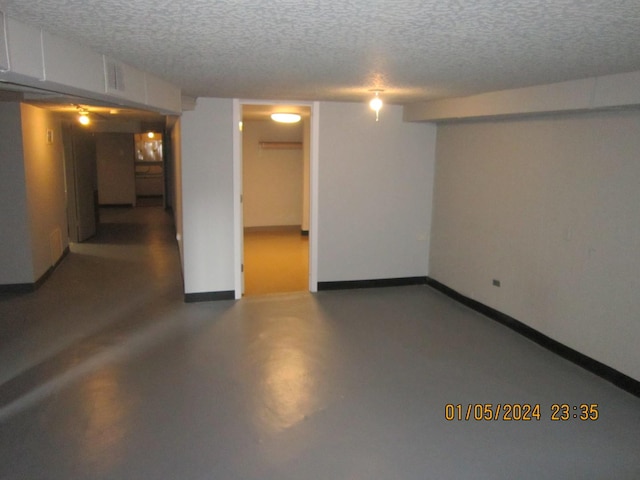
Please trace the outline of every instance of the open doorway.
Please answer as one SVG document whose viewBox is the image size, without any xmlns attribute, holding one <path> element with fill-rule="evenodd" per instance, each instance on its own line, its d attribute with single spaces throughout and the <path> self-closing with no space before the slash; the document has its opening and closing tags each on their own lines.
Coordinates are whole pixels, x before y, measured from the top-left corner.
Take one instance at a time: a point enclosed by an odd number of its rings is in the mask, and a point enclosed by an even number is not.
<svg viewBox="0 0 640 480">
<path fill-rule="evenodd" d="M 137 206 L 164 206 L 164 201 L 165 179 L 163 151 L 163 135 L 161 131 L 148 130 L 147 132 L 134 134 L 135 150 L 135 163 L 134 172 L 136 203 Z"/>
<path fill-rule="evenodd" d="M 164 132 L 161 128 L 145 129 L 143 133 L 132 133 L 130 126 L 126 124 L 118 132 L 118 123 L 113 121 L 114 126 L 102 124 L 89 128 L 76 126 L 73 122 L 66 122 L 63 132 L 63 139 L 65 159 L 65 182 L 67 194 L 67 215 L 70 241 L 76 243 L 88 240 L 96 234 L 102 222 L 101 216 L 105 208 L 138 207 L 167 207 L 167 175 L 166 171 L 167 159 L 164 153 Z"/>
<path fill-rule="evenodd" d="M 311 110 L 310 106 L 256 105 L 242 105 L 242 220 L 244 279 L 244 294 L 249 295 L 303 291 L 309 291 L 310 167 L 310 152 Z M 269 115 L 275 111 L 295 113 L 300 116 L 299 122 L 283 123 L 274 121 Z"/>
</svg>

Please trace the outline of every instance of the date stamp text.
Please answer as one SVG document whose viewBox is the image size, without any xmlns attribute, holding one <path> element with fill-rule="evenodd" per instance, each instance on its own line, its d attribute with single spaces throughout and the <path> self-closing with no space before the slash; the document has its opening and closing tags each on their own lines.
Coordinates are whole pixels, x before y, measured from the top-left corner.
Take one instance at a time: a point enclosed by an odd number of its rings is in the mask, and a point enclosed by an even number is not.
<svg viewBox="0 0 640 480">
<path fill-rule="evenodd" d="M 516 403 L 500 403 L 496 404 L 488 403 L 477 403 L 460 404 L 446 403 L 444 411 L 445 421 L 523 421 L 521 422 L 546 420 L 562 422 L 572 421 L 596 421 L 599 417 L 598 404 L 591 404 L 583 403 L 577 404 L 557 403 L 551 404 L 549 408 L 544 408 L 540 404 Z"/>
</svg>

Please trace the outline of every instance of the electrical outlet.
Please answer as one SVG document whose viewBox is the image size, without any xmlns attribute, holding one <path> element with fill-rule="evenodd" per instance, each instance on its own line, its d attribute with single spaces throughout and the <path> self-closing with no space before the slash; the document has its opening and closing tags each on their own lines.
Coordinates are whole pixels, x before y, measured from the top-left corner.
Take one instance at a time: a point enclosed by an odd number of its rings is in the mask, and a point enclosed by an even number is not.
<svg viewBox="0 0 640 480">
<path fill-rule="evenodd" d="M 500 287 L 501 285 L 501 284 L 500 280 L 496 279 L 493 279 L 492 282 L 493 286 Z"/>
</svg>

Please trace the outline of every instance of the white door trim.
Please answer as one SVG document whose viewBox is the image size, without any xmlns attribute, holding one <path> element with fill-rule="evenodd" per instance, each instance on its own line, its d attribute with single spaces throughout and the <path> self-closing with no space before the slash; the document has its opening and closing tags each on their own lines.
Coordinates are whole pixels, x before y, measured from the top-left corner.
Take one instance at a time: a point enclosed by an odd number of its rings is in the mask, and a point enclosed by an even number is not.
<svg viewBox="0 0 640 480">
<path fill-rule="evenodd" d="M 243 256 L 243 216 L 241 199 L 242 191 L 242 151 L 240 126 L 243 105 L 276 105 L 309 106 L 311 111 L 310 138 L 310 180 L 309 192 L 310 196 L 309 255 L 309 292 L 317 292 L 318 246 L 318 214 L 319 130 L 319 102 L 270 101 L 262 100 L 233 99 L 233 176 L 234 208 L 234 270 L 235 274 L 234 285 L 236 299 L 241 299 L 243 291 L 243 274 L 242 270 Z"/>
</svg>

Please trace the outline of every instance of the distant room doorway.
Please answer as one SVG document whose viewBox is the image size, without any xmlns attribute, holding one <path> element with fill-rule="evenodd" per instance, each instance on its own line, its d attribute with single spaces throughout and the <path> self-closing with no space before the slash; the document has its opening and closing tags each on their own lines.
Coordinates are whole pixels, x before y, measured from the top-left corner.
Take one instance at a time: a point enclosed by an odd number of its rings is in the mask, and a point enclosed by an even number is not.
<svg viewBox="0 0 640 480">
<path fill-rule="evenodd" d="M 136 206 L 162 206 L 163 202 L 165 182 L 163 147 L 163 136 L 162 132 L 150 130 L 147 132 L 134 134 L 135 150 L 135 184 Z"/>
<path fill-rule="evenodd" d="M 244 295 L 252 295 L 309 290 L 309 236 L 310 106 L 256 105 L 242 105 L 242 184 Z M 282 112 L 295 113 L 300 116 L 299 122 L 281 123 L 271 119 L 271 112 Z"/>
</svg>

